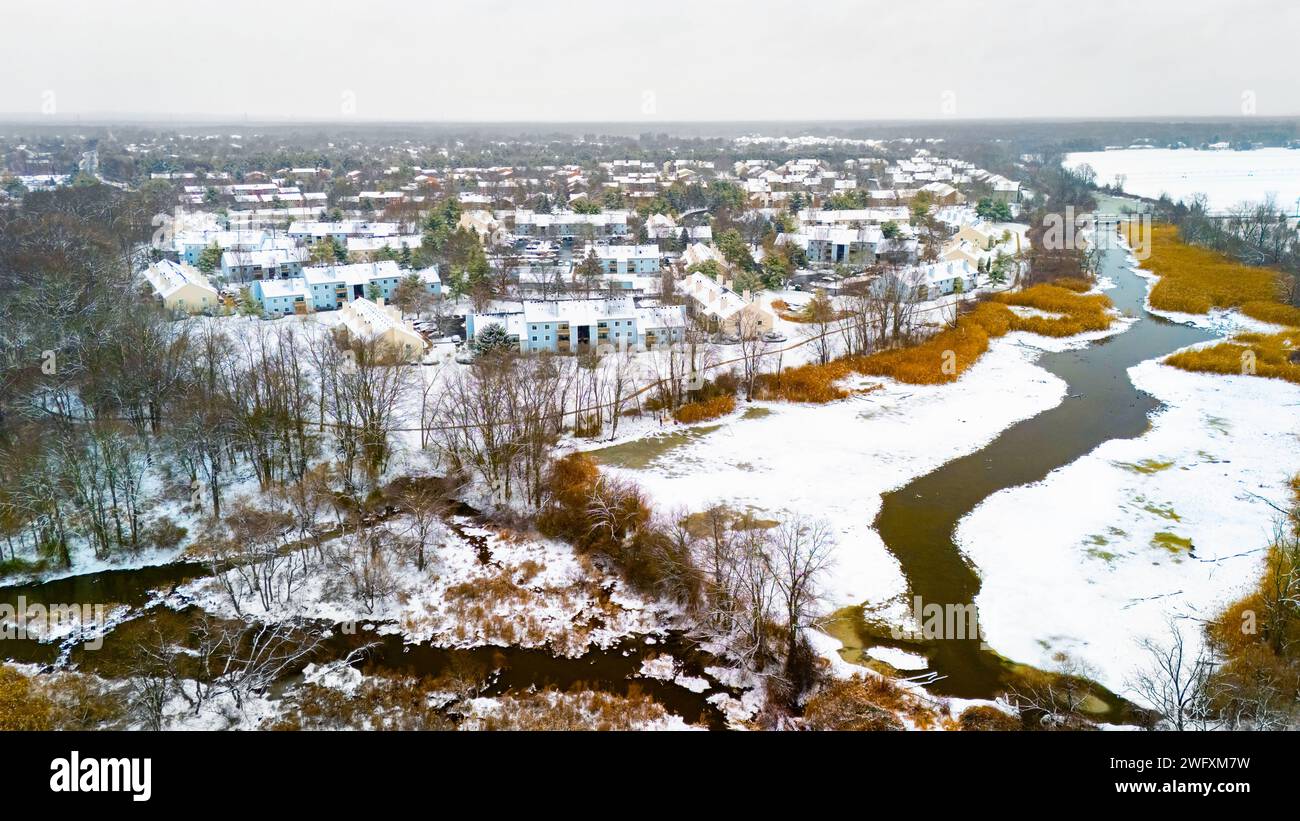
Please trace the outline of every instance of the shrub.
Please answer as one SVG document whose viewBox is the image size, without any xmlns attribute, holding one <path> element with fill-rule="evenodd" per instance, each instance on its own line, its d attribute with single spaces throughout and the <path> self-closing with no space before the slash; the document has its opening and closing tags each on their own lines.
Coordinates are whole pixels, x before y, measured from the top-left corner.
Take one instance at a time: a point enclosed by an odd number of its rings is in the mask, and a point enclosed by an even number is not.
<svg viewBox="0 0 1300 821">
<path fill-rule="evenodd" d="M 147 540 L 156 550 L 174 550 L 181 543 L 188 533 L 187 529 L 176 523 L 172 518 L 164 516 L 156 521 L 149 529 L 147 533 Z"/>
<path fill-rule="evenodd" d="M 669 538 L 653 521 L 652 511 L 642 492 L 636 485 L 602 476 L 592 458 L 583 453 L 571 453 L 553 462 L 546 477 L 547 499 L 537 517 L 537 527 L 543 535 L 571 542 L 580 553 L 605 553 L 618 563 L 626 579 L 635 587 L 685 603 L 695 602 L 699 592 L 699 576 L 686 547 Z"/>
<path fill-rule="evenodd" d="M 49 699 L 35 687 L 32 679 L 17 670 L 6 665 L 0 665 L 0 731 L 16 731 L 49 730 L 53 728 L 53 706 Z"/>
<path fill-rule="evenodd" d="M 958 719 L 958 728 L 962 731 L 1013 731 L 1022 729 L 1021 721 L 1016 717 L 1010 715 L 994 707 L 986 705 L 975 705 L 963 711 Z"/>
<path fill-rule="evenodd" d="M 29 559 L 21 557 L 14 557 L 0 560 L 0 577 L 15 575 L 34 575 L 48 568 L 49 564 L 48 559 Z"/>
<path fill-rule="evenodd" d="M 774 300 L 771 307 L 784 320 L 795 323 L 806 324 L 826 323 L 840 320 L 849 315 L 847 311 L 836 311 L 829 299 L 824 292 L 819 291 L 815 294 L 814 298 L 797 310 L 792 310 L 790 305 L 782 300 Z"/>
<path fill-rule="evenodd" d="M 882 678 L 855 676 L 853 678 L 834 682 L 808 700 L 804 713 L 805 722 L 809 729 L 827 731 L 888 731 L 905 729 L 902 721 L 889 709 L 881 705 L 895 702 L 900 696 L 896 688 Z"/>
<path fill-rule="evenodd" d="M 692 424 L 717 418 L 732 413 L 735 409 L 736 404 L 733 396 L 724 394 L 707 400 L 688 403 L 681 406 L 673 412 L 674 420 L 684 424 Z"/>
</svg>

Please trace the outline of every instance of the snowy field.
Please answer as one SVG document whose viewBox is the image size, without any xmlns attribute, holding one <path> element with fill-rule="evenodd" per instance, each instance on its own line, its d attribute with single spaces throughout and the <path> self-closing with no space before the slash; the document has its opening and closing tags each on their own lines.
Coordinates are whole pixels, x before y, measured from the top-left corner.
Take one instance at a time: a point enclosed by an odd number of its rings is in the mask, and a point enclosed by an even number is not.
<svg viewBox="0 0 1300 821">
<path fill-rule="evenodd" d="M 1167 194 L 1174 200 L 1188 200 L 1195 194 L 1205 194 L 1212 211 L 1223 211 L 1244 202 L 1258 202 L 1270 194 L 1285 211 L 1293 212 L 1300 194 L 1300 151 L 1281 148 L 1264 148 L 1251 151 L 1205 151 L 1189 149 L 1129 149 L 1095 152 L 1068 153 L 1063 164 L 1072 169 L 1084 164 L 1093 167 L 1098 185 L 1114 184 L 1118 176 L 1124 175 L 1123 189 L 1126 193 L 1152 198 Z"/>
<path fill-rule="evenodd" d="M 656 633 L 676 614 L 670 607 L 644 600 L 626 591 L 624 583 L 612 574 L 584 564 L 569 545 L 476 527 L 461 519 L 461 535 L 440 524 L 432 537 L 427 566 L 421 571 L 410 560 L 390 559 L 392 591 L 367 607 L 348 586 L 349 574 L 326 562 L 313 562 L 291 595 L 267 612 L 253 592 L 235 584 L 240 597 L 239 611 L 216 578 L 204 577 L 184 585 L 166 601 L 178 609 L 194 604 L 220 616 L 235 618 L 243 614 L 265 622 L 300 617 L 345 623 L 362 620 L 379 623 L 378 634 L 400 633 L 408 643 L 429 641 L 437 646 L 463 648 L 486 646 L 546 647 L 558 656 L 579 657 L 592 646 L 607 647 L 630 635 Z M 400 534 L 407 520 L 401 516 L 390 525 Z M 485 557 L 470 539 L 482 540 Z"/>
<path fill-rule="evenodd" d="M 1257 583 L 1277 511 L 1289 501 L 1288 479 L 1300 470 L 1300 387 L 1280 380 L 1190 373 L 1149 360 L 1127 370 L 1134 385 L 1163 402 L 1147 433 L 1137 439 L 1109 441 L 1036 483 L 999 492 L 988 498 L 959 524 L 955 539 L 981 574 L 980 622 L 990 644 L 1010 658 L 1048 668 L 1062 651 L 1092 666 L 1097 680 L 1123 695 L 1134 696 L 1127 685 L 1136 669 L 1150 662 L 1138 642 L 1168 640 L 1171 621 L 1180 625 L 1187 641 L 1200 641 L 1199 623 Z M 1148 290 L 1148 312 L 1228 336 L 1243 331 L 1272 333 L 1282 329 L 1223 309 L 1199 316 L 1151 309 Z M 1130 269 L 1153 284 L 1159 279 L 1129 256 Z M 1223 340 L 1217 338 L 1192 347 L 1212 346 Z M 1017 522 L 1018 531 L 1008 533 L 1008 521 Z"/>
<path fill-rule="evenodd" d="M 1064 342 L 1017 332 L 993 341 L 988 353 L 957 382 L 946 386 L 915 386 L 863 378 L 861 384 L 883 382 L 883 389 L 826 405 L 755 403 L 761 414 L 738 413 L 671 447 L 640 469 L 607 465 L 610 471 L 634 480 L 648 491 L 659 508 L 699 510 L 719 502 L 741 511 L 749 509 L 775 519 L 799 512 L 828 520 L 839 542 L 825 602 L 826 609 L 865 602 L 880 615 L 902 607 L 906 581 L 872 525 L 884 494 L 947 462 L 979 449 L 1010 425 L 1056 406 L 1064 397 L 1065 383 L 1033 363 L 1044 349 L 1084 343 L 1096 335 Z"/>
<path fill-rule="evenodd" d="M 979 570 L 983 581 L 977 601 L 982 626 L 992 647 L 1016 660 L 1050 668 L 1054 653 L 1065 651 L 1093 666 L 1101 683 L 1124 694 L 1133 670 L 1147 661 L 1137 643 L 1141 638 L 1166 639 L 1168 618 L 1210 619 L 1224 603 L 1247 591 L 1258 580 L 1275 513 L 1264 500 L 1284 506 L 1287 478 L 1300 468 L 1300 387 L 1278 380 L 1193 374 L 1150 361 L 1128 370 L 1135 385 L 1159 399 L 1167 406 L 1153 416 L 1151 430 L 1135 440 L 1112 440 L 1036 483 L 1002 491 L 985 500 L 957 527 L 957 542 Z M 1190 621 L 1184 634 L 1193 641 L 1200 635 Z"/>
</svg>

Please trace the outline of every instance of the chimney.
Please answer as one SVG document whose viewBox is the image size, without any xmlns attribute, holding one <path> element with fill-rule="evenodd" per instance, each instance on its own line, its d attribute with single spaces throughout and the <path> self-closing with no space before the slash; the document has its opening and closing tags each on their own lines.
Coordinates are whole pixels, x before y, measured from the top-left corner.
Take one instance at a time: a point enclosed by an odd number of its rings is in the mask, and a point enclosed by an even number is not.
<svg viewBox="0 0 1300 821">
<path fill-rule="evenodd" d="M 742 294 L 743 301 L 747 303 L 751 301 L 751 293 L 749 289 L 745 289 Z"/>
</svg>

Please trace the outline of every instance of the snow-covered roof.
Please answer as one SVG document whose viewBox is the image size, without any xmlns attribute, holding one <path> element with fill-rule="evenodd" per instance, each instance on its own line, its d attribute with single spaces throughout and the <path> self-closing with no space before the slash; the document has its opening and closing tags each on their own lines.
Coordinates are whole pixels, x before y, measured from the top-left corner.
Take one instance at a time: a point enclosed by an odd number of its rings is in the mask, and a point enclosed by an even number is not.
<svg viewBox="0 0 1300 821">
<path fill-rule="evenodd" d="M 161 260 L 150 265 L 144 272 L 144 276 L 158 294 L 165 299 L 187 285 L 193 285 L 216 294 L 215 290 L 204 275 L 192 266 L 167 260 Z"/>
<path fill-rule="evenodd" d="M 638 245 L 601 245 L 589 244 L 578 258 L 584 258 L 593 251 L 599 260 L 621 260 L 656 259 L 660 256 L 658 246 L 654 244 Z"/>
<path fill-rule="evenodd" d="M 400 278 L 403 274 L 397 261 L 386 260 L 377 262 L 307 267 L 303 269 L 303 276 L 309 284 L 320 284 L 340 282 L 351 284 L 364 284 L 378 278 Z"/>
</svg>

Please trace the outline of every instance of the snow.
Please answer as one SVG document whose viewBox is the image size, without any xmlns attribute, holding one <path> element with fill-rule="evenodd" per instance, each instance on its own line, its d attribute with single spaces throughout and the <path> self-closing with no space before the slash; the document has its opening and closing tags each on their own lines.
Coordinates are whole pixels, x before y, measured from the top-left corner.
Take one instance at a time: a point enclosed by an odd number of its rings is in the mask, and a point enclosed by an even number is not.
<svg viewBox="0 0 1300 821">
<path fill-rule="evenodd" d="M 1244 202 L 1258 202 L 1271 194 L 1283 210 L 1290 211 L 1300 196 L 1300 151 L 1281 148 L 1263 148 L 1249 151 L 1218 151 L 1183 149 L 1130 149 L 1096 152 L 1079 152 L 1068 154 L 1062 164 L 1071 169 L 1087 163 L 1096 173 L 1096 182 L 1101 185 L 1114 184 L 1118 175 L 1125 175 L 1123 188 L 1126 193 L 1155 199 L 1166 193 L 1174 200 L 1187 200 L 1197 193 L 1206 194 L 1210 210 L 1222 212 Z"/>
<path fill-rule="evenodd" d="M 578 657 L 594 646 L 606 648 L 631 634 L 654 633 L 678 614 L 675 608 L 656 602 L 646 602 L 623 588 L 620 578 L 582 563 L 568 544 L 465 525 L 459 534 L 446 527 L 428 552 L 428 564 L 423 572 L 404 560 L 390 559 L 396 585 L 393 594 L 376 603 L 371 613 L 344 585 L 337 568 L 314 560 L 305 579 L 298 583 L 291 601 L 280 603 L 265 613 L 255 595 L 244 593 L 240 609 L 251 618 L 274 621 L 303 617 L 346 625 L 364 621 L 379 634 L 401 634 L 407 643 L 433 642 L 436 646 L 466 648 L 481 646 L 546 647 L 559 656 Z M 205 577 L 182 586 L 167 601 L 178 609 L 194 604 L 223 617 L 239 616 L 215 578 Z M 491 560 L 480 563 L 478 549 L 469 537 L 485 539 Z M 397 533 L 402 531 L 403 518 L 391 522 Z"/>
<path fill-rule="evenodd" d="M 766 415 L 748 418 L 742 413 L 716 422 L 717 429 L 684 441 L 639 470 L 607 464 L 606 470 L 633 480 L 647 490 L 659 508 L 699 510 L 719 501 L 737 510 L 751 509 L 770 519 L 802 512 L 828 520 L 839 542 L 823 605 L 828 609 L 864 603 L 878 614 L 904 611 L 905 582 L 897 564 L 871 526 L 881 504 L 880 495 L 986 444 L 1010 425 L 1056 406 L 1064 397 L 1066 383 L 1033 363 L 1042 351 L 1072 347 L 1123 329 L 1119 324 L 1112 330 L 1059 341 L 1016 332 L 993 341 L 988 352 L 954 384 L 918 387 L 881 379 L 882 389 L 823 406 L 757 402 L 746 406 L 765 409 Z M 877 380 L 855 380 L 860 386 Z"/>
<path fill-rule="evenodd" d="M 325 665 L 310 664 L 302 671 L 303 683 L 314 684 L 336 690 L 349 695 L 355 694 L 362 684 L 364 677 L 360 670 L 346 663 L 340 662 L 333 662 Z"/>
<path fill-rule="evenodd" d="M 639 673 L 640 676 L 661 680 L 671 680 L 676 673 L 677 662 L 670 655 L 657 655 L 643 660 Z"/>
<path fill-rule="evenodd" d="M 1212 308 L 1205 314 L 1195 314 L 1155 308 L 1150 301 L 1150 287 L 1144 301 L 1144 309 L 1149 313 L 1179 323 L 1211 331 L 1226 336 L 1242 333 L 1276 334 L 1287 330 L 1286 326 L 1274 324 L 1251 318 L 1234 309 Z M 1151 271 L 1140 267 L 1130 251 L 1128 260 L 1130 271 L 1147 280 L 1152 286 L 1161 278 Z M 1224 340 L 1215 340 L 1207 344 L 1213 345 Z"/>
<path fill-rule="evenodd" d="M 1275 512 L 1264 500 L 1285 505 L 1287 478 L 1300 469 L 1300 387 L 1279 380 L 1188 373 L 1150 360 L 1128 370 L 1133 383 L 1166 405 L 1153 416 L 1150 431 L 1135 440 L 1112 440 L 1036 483 L 999 492 L 988 498 L 959 524 L 955 538 L 984 580 L 977 602 L 987 641 L 1005 656 L 1049 668 L 1056 653 L 1066 651 L 1092 666 L 1100 683 L 1132 697 L 1125 681 L 1145 660 L 1137 641 L 1143 638 L 1164 639 L 1169 617 L 1204 619 L 1257 583 Z M 1192 551 L 1175 550 L 1153 541 L 1160 532 L 1192 540 Z"/>
<path fill-rule="evenodd" d="M 872 658 L 885 663 L 898 670 L 921 670 L 927 668 L 929 663 L 925 656 L 890 647 L 880 646 L 866 648 L 866 654 Z"/>
</svg>

